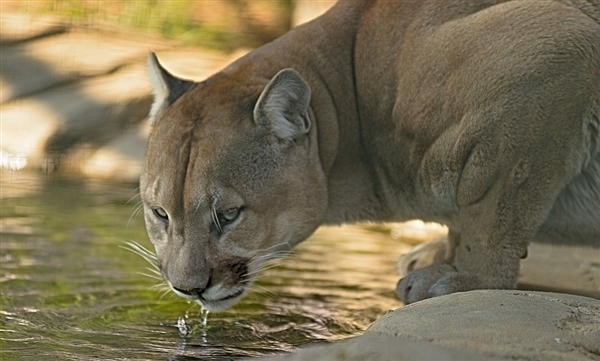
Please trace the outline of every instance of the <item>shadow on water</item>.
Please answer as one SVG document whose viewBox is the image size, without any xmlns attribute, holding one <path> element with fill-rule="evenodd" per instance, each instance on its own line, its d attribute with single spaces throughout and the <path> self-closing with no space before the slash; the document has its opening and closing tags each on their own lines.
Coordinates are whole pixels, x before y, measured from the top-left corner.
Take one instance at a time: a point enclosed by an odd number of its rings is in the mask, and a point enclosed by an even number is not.
<svg viewBox="0 0 600 361">
<path fill-rule="evenodd" d="M 370 323 L 387 311 L 402 305 L 394 298 L 393 290 L 397 277 L 393 266 L 398 254 L 390 254 L 390 249 L 401 252 L 398 242 L 383 233 L 340 231 L 319 232 L 296 249 L 295 256 L 263 274 L 256 290 L 231 310 L 209 315 L 207 327 L 203 327 L 199 307 L 168 293 L 161 298 L 161 293 L 151 288 L 160 281 L 140 275 L 148 265 L 142 258 L 120 247 L 125 241 L 134 240 L 151 249 L 140 213 L 129 219 L 138 200 L 134 187 L 90 181 L 68 180 L 24 173 L 3 172 L 1 181 L 0 282 L 0 340 L 3 360 L 73 359 L 80 360 L 96 357 L 113 359 L 126 358 L 134 360 L 226 360 L 293 350 L 302 345 L 333 341 L 361 333 Z"/>
</svg>

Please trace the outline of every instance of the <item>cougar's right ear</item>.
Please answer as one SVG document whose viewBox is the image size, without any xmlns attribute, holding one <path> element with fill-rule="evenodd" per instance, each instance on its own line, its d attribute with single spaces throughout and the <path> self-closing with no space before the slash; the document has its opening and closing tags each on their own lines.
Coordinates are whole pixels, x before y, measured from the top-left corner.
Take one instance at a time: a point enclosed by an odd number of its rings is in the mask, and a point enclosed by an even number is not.
<svg viewBox="0 0 600 361">
<path fill-rule="evenodd" d="M 281 139 L 291 140 L 308 133 L 311 126 L 310 118 L 308 116 L 308 109 L 310 104 L 311 94 L 311 90 L 308 84 L 296 70 L 290 68 L 286 68 L 278 72 L 271 80 L 261 94 L 254 108 L 254 119 L 257 124 L 269 127 L 275 135 Z"/>
<path fill-rule="evenodd" d="M 155 53 L 151 52 L 148 57 L 147 61 L 149 74 L 153 90 L 154 98 L 154 102 L 151 108 L 149 116 L 149 122 L 154 123 L 157 114 L 162 110 L 170 105 L 184 93 L 194 84 L 193 82 L 177 78 L 164 69 L 156 57 Z"/>
</svg>

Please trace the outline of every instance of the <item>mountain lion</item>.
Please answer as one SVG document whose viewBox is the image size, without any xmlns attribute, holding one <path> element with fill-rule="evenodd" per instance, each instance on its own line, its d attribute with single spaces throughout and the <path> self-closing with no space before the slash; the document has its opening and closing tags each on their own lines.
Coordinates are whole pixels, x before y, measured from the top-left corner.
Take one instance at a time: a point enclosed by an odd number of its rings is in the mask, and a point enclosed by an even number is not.
<svg viewBox="0 0 600 361">
<path fill-rule="evenodd" d="M 229 307 L 243 297 L 266 260 L 276 257 L 310 236 L 319 225 L 366 221 L 393 222 L 420 219 L 448 225 L 450 246 L 442 260 L 410 273 L 398 285 L 399 297 L 406 303 L 455 292 L 477 289 L 509 289 L 515 286 L 521 257 L 526 254 L 529 240 L 543 239 L 600 246 L 600 5 L 594 0 L 549 1 L 455 0 L 390 1 L 341 0 L 328 13 L 251 52 L 203 82 L 192 82 L 174 77 L 161 66 L 153 53 L 148 59 L 155 100 L 150 115 L 152 127 L 141 185 L 146 224 L 164 279 L 178 295 L 197 301 L 210 311 Z"/>
</svg>

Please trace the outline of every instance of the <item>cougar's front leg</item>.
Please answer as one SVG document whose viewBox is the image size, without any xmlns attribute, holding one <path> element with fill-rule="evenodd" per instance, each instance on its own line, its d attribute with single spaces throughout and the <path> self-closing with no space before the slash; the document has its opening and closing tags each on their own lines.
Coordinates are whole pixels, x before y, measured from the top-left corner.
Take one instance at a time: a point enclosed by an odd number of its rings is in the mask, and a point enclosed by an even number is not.
<svg viewBox="0 0 600 361">
<path fill-rule="evenodd" d="M 559 192 L 575 173 L 576 163 L 572 154 L 559 154 L 539 140 L 508 154 L 509 159 L 502 159 L 506 154 L 498 155 L 496 160 L 489 155 L 496 153 L 477 144 L 464 166 L 457 192 L 458 214 L 460 232 L 455 231 L 449 244 L 451 255 L 446 263 L 436 263 L 424 268 L 415 270 L 398 283 L 397 290 L 399 297 L 407 304 L 426 298 L 475 289 L 510 289 L 515 287 L 518 275 L 520 259 L 526 254 L 528 243 L 547 216 Z"/>
</svg>

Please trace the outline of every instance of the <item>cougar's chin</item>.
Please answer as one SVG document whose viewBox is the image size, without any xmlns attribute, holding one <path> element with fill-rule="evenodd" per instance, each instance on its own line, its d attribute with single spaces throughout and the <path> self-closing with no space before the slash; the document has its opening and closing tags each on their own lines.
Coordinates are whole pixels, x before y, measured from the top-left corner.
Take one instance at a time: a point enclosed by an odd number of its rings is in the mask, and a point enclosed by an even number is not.
<svg viewBox="0 0 600 361">
<path fill-rule="evenodd" d="M 226 309 L 237 303 L 240 299 L 244 297 L 248 289 L 242 285 L 239 285 L 232 288 L 227 288 L 220 285 L 214 286 L 206 289 L 201 295 L 184 293 L 175 288 L 168 282 L 167 282 L 173 292 L 183 298 L 194 301 L 207 310 L 212 312 Z"/>
<path fill-rule="evenodd" d="M 201 297 L 195 301 L 207 310 L 212 312 L 219 311 L 226 309 L 232 306 L 242 299 L 246 293 L 246 289 L 244 287 L 240 287 L 235 289 L 231 290 L 231 293 L 220 298 L 216 299 L 208 299 L 204 297 Z"/>
</svg>

